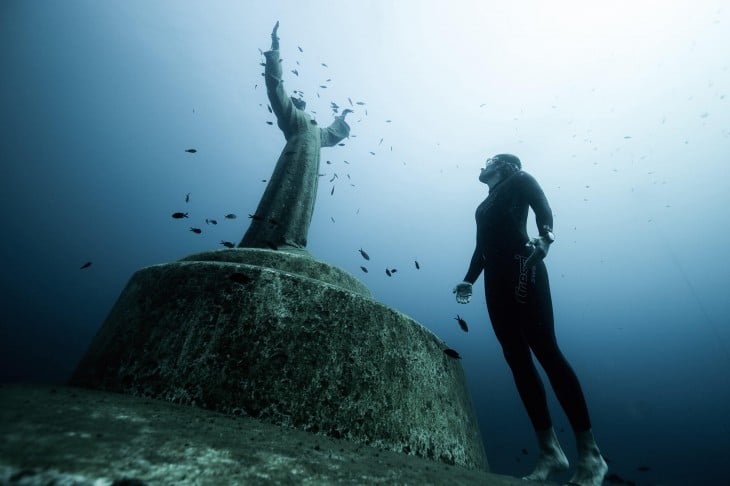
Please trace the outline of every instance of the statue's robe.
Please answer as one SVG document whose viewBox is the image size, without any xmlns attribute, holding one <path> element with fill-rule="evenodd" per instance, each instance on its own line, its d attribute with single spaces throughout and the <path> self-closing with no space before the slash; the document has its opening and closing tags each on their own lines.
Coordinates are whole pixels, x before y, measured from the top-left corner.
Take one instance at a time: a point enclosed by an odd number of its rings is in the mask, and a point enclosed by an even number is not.
<svg viewBox="0 0 730 486">
<path fill-rule="evenodd" d="M 238 247 L 290 249 L 302 249 L 306 247 L 308 230 L 310 225 L 316 198 L 320 160 L 320 147 L 334 146 L 349 135 L 349 127 L 342 117 L 337 117 L 328 128 L 320 128 L 309 115 L 295 106 L 283 87 L 281 66 L 278 49 L 265 52 L 266 60 L 265 76 L 268 97 L 279 126 L 285 136 L 286 144 L 280 156 L 250 225 Z"/>
</svg>

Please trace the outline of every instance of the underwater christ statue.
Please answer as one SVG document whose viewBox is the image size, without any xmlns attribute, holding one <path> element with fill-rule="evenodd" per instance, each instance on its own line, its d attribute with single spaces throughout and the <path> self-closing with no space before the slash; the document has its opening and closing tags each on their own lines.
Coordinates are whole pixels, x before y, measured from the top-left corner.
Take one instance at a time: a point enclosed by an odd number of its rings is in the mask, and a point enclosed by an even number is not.
<svg viewBox="0 0 730 486">
<path fill-rule="evenodd" d="M 279 23 L 277 22 L 272 32 L 272 48 L 265 53 L 265 81 L 271 108 L 277 119 L 277 123 L 287 142 L 279 158 L 249 227 L 238 247 L 268 248 L 292 251 L 306 251 L 307 237 L 316 199 L 321 147 L 334 146 L 349 135 L 350 129 L 344 118 L 350 110 L 344 110 L 328 128 L 321 128 L 304 110 L 306 105 L 304 100 L 288 96 L 283 85 L 277 33 Z"/>
</svg>

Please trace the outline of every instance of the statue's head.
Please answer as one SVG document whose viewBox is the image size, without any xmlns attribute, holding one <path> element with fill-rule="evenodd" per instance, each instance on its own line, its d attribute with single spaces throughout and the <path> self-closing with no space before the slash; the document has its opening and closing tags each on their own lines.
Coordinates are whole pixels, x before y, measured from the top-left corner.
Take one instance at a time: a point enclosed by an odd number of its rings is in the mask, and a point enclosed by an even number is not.
<svg viewBox="0 0 730 486">
<path fill-rule="evenodd" d="M 300 110 L 304 111 L 306 107 L 306 103 L 303 99 L 294 97 L 295 96 L 291 96 L 291 99 L 295 107 Z"/>
</svg>

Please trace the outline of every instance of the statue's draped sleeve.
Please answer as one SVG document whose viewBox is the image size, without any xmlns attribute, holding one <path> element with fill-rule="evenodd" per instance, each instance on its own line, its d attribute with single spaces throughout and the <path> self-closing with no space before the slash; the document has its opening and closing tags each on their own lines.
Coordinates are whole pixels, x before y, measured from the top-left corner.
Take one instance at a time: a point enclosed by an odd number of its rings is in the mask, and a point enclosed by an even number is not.
<svg viewBox="0 0 730 486">
<path fill-rule="evenodd" d="M 350 127 L 344 120 L 344 118 L 340 116 L 335 118 L 332 124 L 321 130 L 321 146 L 331 147 L 335 145 L 345 138 L 349 136 Z"/>
</svg>

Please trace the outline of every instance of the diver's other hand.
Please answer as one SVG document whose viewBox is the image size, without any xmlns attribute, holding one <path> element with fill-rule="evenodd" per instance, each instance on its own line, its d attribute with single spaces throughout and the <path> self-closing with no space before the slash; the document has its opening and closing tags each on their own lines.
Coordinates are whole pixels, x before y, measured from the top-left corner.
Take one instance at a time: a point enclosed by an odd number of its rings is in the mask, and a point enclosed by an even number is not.
<svg viewBox="0 0 730 486">
<path fill-rule="evenodd" d="M 532 253 L 528 258 L 525 263 L 525 268 L 528 269 L 532 268 L 532 267 L 547 256 L 549 250 L 550 242 L 546 238 L 542 237 L 536 237 L 531 240 L 526 246 L 532 248 Z"/>
<path fill-rule="evenodd" d="M 277 21 L 272 31 L 271 37 L 272 41 L 271 46 L 271 50 L 278 50 L 279 48 L 279 39 L 277 33 L 279 26 L 279 21 Z"/>
<path fill-rule="evenodd" d="M 461 304 L 467 304 L 470 300 L 472 293 L 472 284 L 468 282 L 464 281 L 455 286 L 452 293 L 456 294 L 456 301 Z"/>
</svg>

